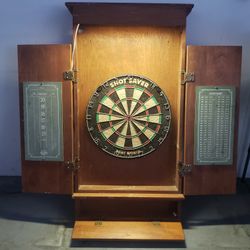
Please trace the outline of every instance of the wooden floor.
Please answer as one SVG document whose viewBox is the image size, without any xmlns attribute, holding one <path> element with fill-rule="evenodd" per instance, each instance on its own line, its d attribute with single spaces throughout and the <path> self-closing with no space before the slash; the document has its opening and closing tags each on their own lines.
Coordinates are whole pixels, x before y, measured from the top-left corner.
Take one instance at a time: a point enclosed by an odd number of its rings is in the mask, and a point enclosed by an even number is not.
<svg viewBox="0 0 250 250">
<path fill-rule="evenodd" d="M 115 221 L 76 221 L 74 227 L 72 235 L 73 240 L 79 239 L 90 240 L 147 240 L 170 241 L 184 241 L 184 235 L 181 223 L 179 222 L 143 222 Z"/>
</svg>

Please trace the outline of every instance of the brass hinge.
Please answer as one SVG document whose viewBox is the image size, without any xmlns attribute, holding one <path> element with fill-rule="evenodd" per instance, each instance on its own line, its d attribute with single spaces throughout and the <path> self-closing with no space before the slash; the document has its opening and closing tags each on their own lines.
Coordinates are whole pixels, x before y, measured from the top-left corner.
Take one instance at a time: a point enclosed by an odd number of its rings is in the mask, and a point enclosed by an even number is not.
<svg viewBox="0 0 250 250">
<path fill-rule="evenodd" d="M 77 158 L 73 161 L 68 161 L 65 163 L 65 167 L 70 170 L 75 171 L 79 169 L 80 167 L 80 160 L 81 159 Z"/>
<path fill-rule="evenodd" d="M 155 226 L 160 226 L 160 222 L 158 221 L 152 221 L 152 224 Z"/>
<path fill-rule="evenodd" d="M 102 221 L 95 221 L 95 226 L 102 226 L 103 222 L 102 224 Z"/>
<path fill-rule="evenodd" d="M 71 70 L 63 72 L 63 79 L 66 80 L 73 81 L 71 82 L 76 83 L 78 82 L 77 75 L 77 70 Z"/>
<path fill-rule="evenodd" d="M 182 84 L 186 84 L 188 82 L 195 82 L 195 73 L 193 72 L 189 72 L 183 71 L 181 72 L 183 75 Z"/>
<path fill-rule="evenodd" d="M 192 171 L 192 167 L 194 167 L 190 164 L 185 164 L 181 162 L 179 162 L 179 170 L 178 168 L 179 172 L 179 174 L 182 178 L 183 177 Z"/>
</svg>

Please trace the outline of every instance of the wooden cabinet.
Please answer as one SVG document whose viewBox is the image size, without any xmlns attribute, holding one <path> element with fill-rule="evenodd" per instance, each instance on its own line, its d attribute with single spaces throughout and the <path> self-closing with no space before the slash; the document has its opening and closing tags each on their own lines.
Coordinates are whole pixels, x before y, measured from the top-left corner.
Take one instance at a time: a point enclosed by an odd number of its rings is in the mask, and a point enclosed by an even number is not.
<svg viewBox="0 0 250 250">
<path fill-rule="evenodd" d="M 73 45 L 72 54 L 70 45 L 22 45 L 18 46 L 22 143 L 22 164 L 23 190 L 29 192 L 72 193 L 76 207 L 76 221 L 72 239 L 185 240 L 180 220 L 180 206 L 185 194 L 226 194 L 235 192 L 238 111 L 241 56 L 241 47 L 215 46 L 186 46 L 185 28 L 186 18 L 193 6 L 184 4 L 120 4 L 88 3 L 65 3 L 73 17 Z M 53 154 L 59 147 L 63 153 L 61 157 L 53 158 Z M 27 157 L 30 148 L 35 148 L 36 157 Z M 56 127 L 55 119 L 62 116 L 61 123 Z M 57 86 L 53 93 L 49 91 Z"/>
</svg>

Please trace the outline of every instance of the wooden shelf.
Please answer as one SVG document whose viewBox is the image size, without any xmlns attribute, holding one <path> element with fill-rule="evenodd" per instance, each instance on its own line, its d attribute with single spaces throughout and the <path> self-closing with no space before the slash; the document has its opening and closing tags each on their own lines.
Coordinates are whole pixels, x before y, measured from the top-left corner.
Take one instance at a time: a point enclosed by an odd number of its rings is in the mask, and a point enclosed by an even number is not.
<svg viewBox="0 0 250 250">
<path fill-rule="evenodd" d="M 98 192 L 97 193 L 91 192 L 84 192 L 82 193 L 75 193 L 73 194 L 73 198 L 133 198 L 152 199 L 159 199 L 178 200 L 182 200 L 184 199 L 184 195 L 182 194 L 178 194 L 160 193 L 127 193 L 121 192 L 123 193 L 118 193 L 110 192 L 112 193 L 106 192 L 102 193 Z"/>
<path fill-rule="evenodd" d="M 157 192 L 157 193 L 176 192 L 178 191 L 176 186 L 151 186 L 133 185 L 79 185 L 78 191 L 79 189 L 80 193 L 81 191 L 88 192 L 142 192 L 146 193 Z"/>
<path fill-rule="evenodd" d="M 73 198 L 106 198 L 104 197 L 111 198 L 132 198 L 153 199 L 151 198 L 159 199 L 180 200 L 184 200 L 184 195 L 177 192 L 176 186 L 134 186 L 112 185 L 80 185 L 78 190 L 79 191 L 73 194 Z"/>
<path fill-rule="evenodd" d="M 147 240 L 170 241 L 184 241 L 184 235 L 181 223 L 179 222 L 153 222 L 119 221 L 76 221 L 74 227 L 72 235 L 72 240 L 137 240 Z"/>
</svg>

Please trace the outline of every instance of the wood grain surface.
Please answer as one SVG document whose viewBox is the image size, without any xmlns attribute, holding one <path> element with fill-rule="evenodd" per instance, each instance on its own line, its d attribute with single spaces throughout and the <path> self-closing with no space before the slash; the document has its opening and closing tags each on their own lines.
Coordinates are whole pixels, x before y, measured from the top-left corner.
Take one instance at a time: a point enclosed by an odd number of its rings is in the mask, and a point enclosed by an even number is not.
<svg viewBox="0 0 250 250">
<path fill-rule="evenodd" d="M 182 194 L 162 193 L 138 193 L 118 192 L 101 192 L 103 193 L 97 192 L 85 192 L 81 193 L 75 193 L 73 194 L 73 198 L 92 198 L 90 197 L 98 198 L 132 198 L 141 199 L 139 198 L 148 199 L 146 198 L 153 199 L 159 199 L 178 200 L 184 200 L 184 195 Z"/>
<path fill-rule="evenodd" d="M 131 185 L 127 186 L 119 185 L 80 185 L 79 187 L 79 191 L 82 192 L 128 192 L 132 193 L 135 192 L 140 193 L 138 192 L 157 193 L 165 193 L 163 192 L 173 193 L 178 191 L 177 187 L 175 185 L 171 186 L 135 186 Z"/>
<path fill-rule="evenodd" d="M 239 106 L 240 77 L 241 73 L 241 47 L 235 46 L 188 46 L 187 53 L 187 72 L 195 72 L 195 82 L 187 83 L 186 88 L 185 118 L 184 157 L 184 162 L 187 164 L 194 164 L 194 130 L 195 108 L 195 86 L 235 86 L 236 88 L 235 126 L 234 130 L 233 163 L 232 165 L 212 165 L 194 166 L 192 172 L 184 177 L 184 193 L 190 195 L 213 194 L 231 194 L 236 192 L 236 175 L 237 153 L 237 138 Z"/>
<path fill-rule="evenodd" d="M 142 222 L 106 221 L 99 222 L 91 221 L 76 221 L 74 227 L 72 235 L 72 239 L 105 240 L 147 240 L 170 241 L 180 241 L 184 240 L 184 235 L 182 227 L 180 222 Z"/>
<path fill-rule="evenodd" d="M 78 104 L 79 116 L 80 153 L 81 165 L 78 176 L 78 185 L 154 185 L 158 186 L 165 185 L 170 186 L 177 185 L 176 166 L 177 166 L 179 119 L 181 78 L 180 67 L 184 51 L 180 49 L 183 45 L 183 28 L 143 27 L 101 27 L 87 26 L 79 33 L 78 38 L 77 61 L 79 70 L 78 74 L 79 78 L 78 88 L 79 94 L 79 100 Z M 172 119 L 170 131 L 168 136 L 159 148 L 154 152 L 141 158 L 135 159 L 120 159 L 109 155 L 97 147 L 90 137 L 86 127 L 85 115 L 87 103 L 97 87 L 107 80 L 117 75 L 132 74 L 144 76 L 152 80 L 160 86 L 168 97 L 171 105 Z"/>
<path fill-rule="evenodd" d="M 27 161 L 24 158 L 24 140 L 23 99 L 23 90 L 22 83 L 26 81 L 41 82 L 45 81 L 52 82 L 62 82 L 63 118 L 63 137 L 64 157 L 65 161 L 72 160 L 73 152 L 73 130 L 72 107 L 72 86 L 70 81 L 63 81 L 63 72 L 69 70 L 70 66 L 70 61 L 71 47 L 67 43 L 66 45 L 19 45 L 18 48 L 19 85 L 20 89 L 20 112 L 21 134 L 21 141 L 22 173 L 22 183 L 24 192 L 31 192 L 68 194 L 72 194 L 72 172 L 66 169 L 63 162 Z"/>
</svg>

